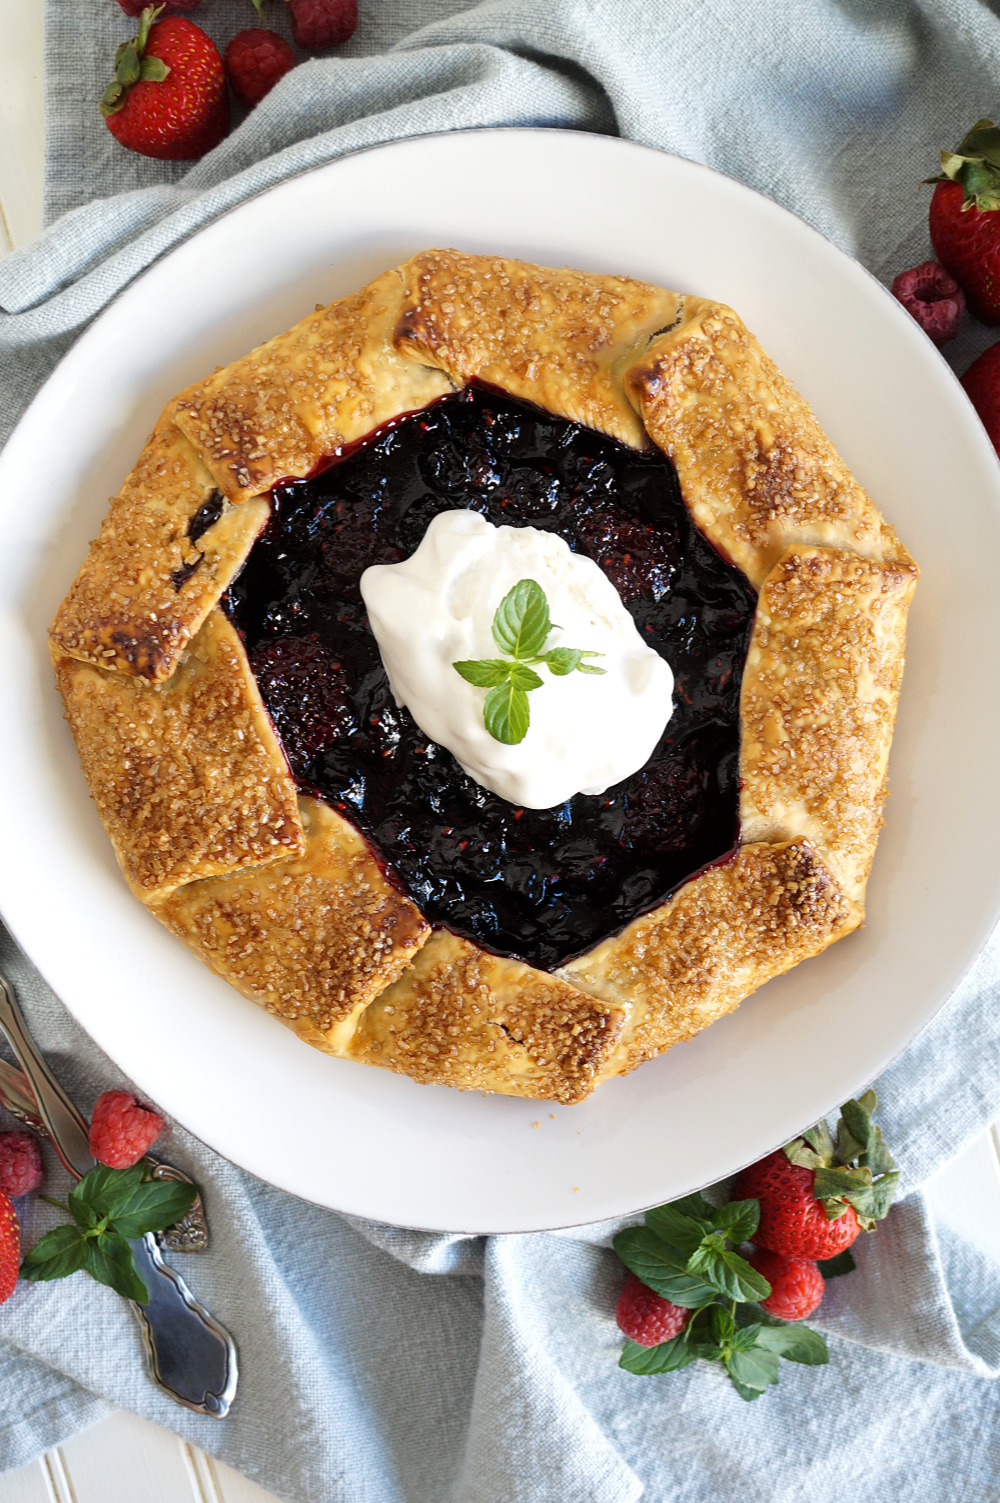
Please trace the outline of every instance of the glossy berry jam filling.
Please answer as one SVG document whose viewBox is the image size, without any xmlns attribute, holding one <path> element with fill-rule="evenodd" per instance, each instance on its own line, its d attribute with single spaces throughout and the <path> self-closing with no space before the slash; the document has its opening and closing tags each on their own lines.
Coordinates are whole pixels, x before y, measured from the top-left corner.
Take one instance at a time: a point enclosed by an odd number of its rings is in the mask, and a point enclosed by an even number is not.
<svg viewBox="0 0 1000 1503">
<path fill-rule="evenodd" d="M 224 603 L 246 642 L 253 671 L 300 788 L 325 799 L 363 832 L 385 868 L 431 920 L 492 950 L 550 970 L 588 949 L 664 899 L 687 876 L 728 853 L 736 842 L 740 682 L 756 598 L 744 577 L 703 538 L 686 513 L 672 464 L 661 454 L 640 452 L 488 388 L 473 386 L 386 425 L 324 464 L 313 476 L 275 489 L 273 516 Z M 551 530 L 598 563 L 612 581 L 646 640 L 667 659 L 675 675 L 674 714 L 654 754 L 640 771 L 598 797 L 578 795 L 552 810 L 519 809 L 475 783 L 393 700 L 359 592 L 360 574 L 371 564 L 397 562 L 414 552 L 434 515 L 453 508 L 472 508 L 494 522 Z"/>
</svg>

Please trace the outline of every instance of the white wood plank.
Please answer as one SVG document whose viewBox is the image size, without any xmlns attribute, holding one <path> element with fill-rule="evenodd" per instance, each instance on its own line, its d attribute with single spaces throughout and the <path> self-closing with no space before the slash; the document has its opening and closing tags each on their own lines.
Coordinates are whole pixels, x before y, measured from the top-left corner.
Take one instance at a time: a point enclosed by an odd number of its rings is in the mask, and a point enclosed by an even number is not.
<svg viewBox="0 0 1000 1503">
<path fill-rule="evenodd" d="M 202 1490 L 203 1503 L 283 1503 L 280 1499 L 228 1466 L 191 1447 L 192 1462 Z"/>
<path fill-rule="evenodd" d="M 929 1200 L 936 1215 L 990 1257 L 1000 1263 L 1000 1165 L 993 1131 L 987 1131 L 978 1138 L 956 1159 L 930 1181 L 926 1187 Z"/>
<path fill-rule="evenodd" d="M 72 1503 L 168 1503 L 215 1503 L 197 1495 L 182 1442 L 169 1431 L 121 1411 L 101 1423 L 83 1431 L 58 1448 L 70 1482 Z"/>
<path fill-rule="evenodd" d="M 38 1460 L 26 1466 L 0 1475 L 0 1503 L 59 1503 L 49 1485 L 48 1474 L 44 1461 Z"/>
<path fill-rule="evenodd" d="M 0 195 L 4 232 L 1 241 L 16 246 L 30 240 L 42 227 L 44 152 L 43 66 L 44 36 L 42 0 L 0 0 L 0 25 L 4 39 L 0 51 Z"/>
</svg>

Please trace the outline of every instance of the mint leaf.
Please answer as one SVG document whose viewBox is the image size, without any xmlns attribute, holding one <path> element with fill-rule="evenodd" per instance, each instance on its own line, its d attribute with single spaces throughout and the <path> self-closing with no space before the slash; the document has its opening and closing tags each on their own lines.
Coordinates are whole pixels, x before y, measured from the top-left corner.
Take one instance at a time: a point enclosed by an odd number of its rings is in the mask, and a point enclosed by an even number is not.
<svg viewBox="0 0 1000 1503">
<path fill-rule="evenodd" d="M 495 739 L 504 744 L 519 744 L 524 738 L 530 725 L 530 712 L 526 692 L 508 682 L 490 690 L 484 705 L 484 720 L 487 731 Z"/>
<path fill-rule="evenodd" d="M 143 1183 L 147 1170 L 145 1165 L 141 1162 L 126 1169 L 115 1169 L 99 1164 L 92 1169 L 73 1187 L 69 1197 L 70 1210 L 87 1204 L 98 1216 L 113 1219 L 119 1208 L 134 1189 Z"/>
<path fill-rule="evenodd" d="M 693 1274 L 700 1274 L 720 1293 L 728 1298 L 743 1302 L 767 1298 L 771 1292 L 771 1285 L 738 1254 L 725 1248 L 724 1238 L 716 1234 L 706 1239 L 702 1246 L 689 1258 L 688 1269 Z"/>
<path fill-rule="evenodd" d="M 585 662 L 580 662 L 577 667 L 577 671 L 587 674 L 598 675 L 602 675 L 606 674 L 606 670 Z"/>
<path fill-rule="evenodd" d="M 494 638 L 501 650 L 516 658 L 532 657 L 542 652 L 551 628 L 549 609 L 545 593 L 537 582 L 531 579 L 523 579 L 517 583 L 501 602 L 495 614 L 492 629 Z"/>
<path fill-rule="evenodd" d="M 757 1339 L 760 1332 L 763 1328 L 759 1321 L 746 1326 L 734 1332 L 729 1343 L 732 1350 L 746 1351 L 751 1349 L 758 1344 Z"/>
<path fill-rule="evenodd" d="M 116 1232 L 109 1230 L 95 1238 L 87 1239 L 86 1270 L 99 1282 L 113 1289 L 124 1297 L 142 1304 L 148 1304 L 149 1294 L 144 1282 L 136 1272 L 129 1243 Z"/>
<path fill-rule="evenodd" d="M 761 1397 L 763 1390 L 749 1388 L 739 1382 L 730 1372 L 729 1376 L 733 1385 L 739 1396 L 745 1400 L 750 1401 Z"/>
<path fill-rule="evenodd" d="M 685 1215 L 706 1222 L 706 1231 L 714 1224 L 715 1210 L 705 1199 L 701 1194 L 696 1192 L 669 1203 L 672 1209 Z"/>
<path fill-rule="evenodd" d="M 526 692 L 539 688 L 543 686 L 543 679 L 531 668 L 521 663 L 510 664 L 509 673 L 509 680 L 516 688 Z"/>
<path fill-rule="evenodd" d="M 669 1341 L 649 1348 L 628 1339 L 620 1357 L 619 1366 L 627 1371 L 639 1375 L 649 1375 L 680 1370 L 695 1360 L 695 1355 L 688 1347 L 685 1332 Z"/>
<path fill-rule="evenodd" d="M 581 650 L 568 648 L 554 648 L 545 653 L 544 661 L 554 676 L 566 676 L 577 669 L 583 656 Z"/>
<path fill-rule="evenodd" d="M 717 1290 L 712 1284 L 689 1273 L 684 1258 L 660 1240 L 649 1227 L 631 1227 L 617 1234 L 613 1241 L 615 1251 L 622 1262 L 656 1293 L 685 1308 L 698 1308 L 714 1300 Z"/>
<path fill-rule="evenodd" d="M 817 1266 L 825 1280 L 845 1275 L 855 1270 L 857 1266 L 854 1258 L 849 1249 L 846 1249 L 839 1254 L 832 1258 L 819 1261 Z"/>
<path fill-rule="evenodd" d="M 47 1281 L 73 1274 L 86 1265 L 88 1247 L 87 1240 L 76 1225 L 63 1224 L 46 1233 L 22 1261 L 19 1272 L 21 1278 L 36 1281 Z"/>
<path fill-rule="evenodd" d="M 198 1194 L 197 1186 L 182 1181 L 150 1180 L 140 1184 L 121 1200 L 113 1218 L 113 1229 L 129 1241 L 139 1238 L 150 1232 L 161 1230 L 179 1220 L 187 1213 Z"/>
<path fill-rule="evenodd" d="M 485 659 L 481 660 L 460 660 L 453 662 L 452 666 L 468 682 L 478 687 L 494 687 L 507 681 L 513 664 L 501 659 Z"/>
<path fill-rule="evenodd" d="M 720 1346 L 728 1344 L 736 1334 L 737 1328 L 733 1314 L 723 1305 L 716 1303 L 708 1307 L 708 1325 L 712 1336 Z"/>
<path fill-rule="evenodd" d="M 758 1332 L 755 1350 L 771 1352 L 784 1359 L 806 1365 L 826 1365 L 830 1359 L 825 1339 L 816 1331 L 797 1324 L 762 1325 Z"/>
<path fill-rule="evenodd" d="M 739 1384 L 748 1389 L 759 1391 L 779 1381 L 779 1359 L 776 1353 L 760 1348 L 755 1348 L 750 1351 L 731 1351 L 725 1360 L 725 1366 L 731 1377 Z"/>
<path fill-rule="evenodd" d="M 754 1198 L 742 1201 L 729 1203 L 714 1213 L 714 1225 L 724 1231 L 731 1242 L 739 1243 L 751 1241 L 759 1223 L 760 1209 L 759 1201 Z"/>
<path fill-rule="evenodd" d="M 668 1244 L 680 1251 L 685 1261 L 698 1248 L 707 1232 L 711 1231 L 711 1224 L 698 1220 L 679 1211 L 675 1205 L 668 1204 L 648 1210 L 645 1214 L 646 1225 Z"/>
</svg>

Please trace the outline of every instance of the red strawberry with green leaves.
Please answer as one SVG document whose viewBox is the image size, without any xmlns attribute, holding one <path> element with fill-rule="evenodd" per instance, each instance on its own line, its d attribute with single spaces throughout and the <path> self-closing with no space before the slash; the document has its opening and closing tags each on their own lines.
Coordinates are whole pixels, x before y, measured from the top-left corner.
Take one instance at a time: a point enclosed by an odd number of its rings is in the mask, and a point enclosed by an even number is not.
<svg viewBox="0 0 1000 1503">
<path fill-rule="evenodd" d="M 981 119 L 972 127 L 955 152 L 941 152 L 942 174 L 926 181 L 936 184 L 929 211 L 930 235 L 937 258 L 963 288 L 970 311 L 985 324 L 1000 324 L 1000 130 L 989 119 Z"/>
<path fill-rule="evenodd" d="M 109 129 L 121 145 L 140 154 L 166 160 L 190 160 L 206 154 L 225 136 L 229 123 L 229 102 L 222 60 L 213 42 L 196 24 L 181 16 L 167 16 L 157 20 L 160 10 L 151 6 L 143 10 L 137 37 L 117 48 L 114 77 L 99 106 Z"/>
<path fill-rule="evenodd" d="M 17 1282 L 20 1257 L 19 1225 L 12 1201 L 5 1191 L 0 1190 L 0 1304 L 11 1295 Z"/>
<path fill-rule="evenodd" d="M 754 1244 L 789 1258 L 832 1259 L 852 1244 L 861 1229 L 871 1232 L 886 1214 L 900 1179 L 878 1126 L 870 1120 L 877 1101 L 874 1092 L 869 1090 L 861 1098 L 843 1104 L 835 1143 L 824 1121 L 739 1174 L 734 1192 L 739 1199 L 757 1199 L 761 1216 L 753 1238 Z"/>
</svg>

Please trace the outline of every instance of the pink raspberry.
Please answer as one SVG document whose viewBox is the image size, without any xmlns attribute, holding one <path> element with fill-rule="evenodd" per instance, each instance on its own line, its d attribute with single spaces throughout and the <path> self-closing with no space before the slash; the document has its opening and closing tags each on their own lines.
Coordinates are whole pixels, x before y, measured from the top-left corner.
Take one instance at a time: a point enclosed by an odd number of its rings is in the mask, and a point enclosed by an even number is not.
<svg viewBox="0 0 1000 1503">
<path fill-rule="evenodd" d="M 896 276 L 891 287 L 892 293 L 925 331 L 934 344 L 940 347 L 956 336 L 965 308 L 965 297 L 957 282 L 943 267 L 932 259 Z"/>
<path fill-rule="evenodd" d="M 44 1171 L 38 1139 L 32 1133 L 22 1130 L 0 1131 L 0 1188 L 12 1199 L 18 1198 L 35 1190 L 42 1182 Z"/>
<path fill-rule="evenodd" d="M 248 28 L 236 34 L 226 47 L 223 60 L 227 77 L 240 102 L 249 108 L 258 103 L 283 76 L 297 65 L 292 47 L 286 40 L 274 31 L 262 28 Z"/>
<path fill-rule="evenodd" d="M 812 1314 L 822 1301 L 825 1291 L 825 1282 L 816 1262 L 805 1258 L 786 1257 L 763 1248 L 756 1248 L 748 1261 L 772 1286 L 772 1294 L 760 1301 L 761 1307 L 776 1318 L 787 1321 L 801 1320 Z"/>
<path fill-rule="evenodd" d="M 346 42 L 356 29 L 358 22 L 357 0 L 289 0 L 293 38 L 297 45 L 306 50 L 320 50 Z"/>
<path fill-rule="evenodd" d="M 691 1311 L 676 1305 L 655 1293 L 633 1273 L 629 1271 L 616 1307 L 617 1324 L 627 1337 L 644 1346 L 653 1346 L 670 1340 L 680 1334 L 690 1319 Z"/>
<path fill-rule="evenodd" d="M 140 1106 L 130 1093 L 120 1090 L 102 1092 L 93 1110 L 89 1135 L 90 1151 L 99 1162 L 116 1169 L 128 1168 L 138 1162 L 147 1152 L 162 1132 L 164 1125 L 162 1117 L 154 1111 Z"/>
</svg>

